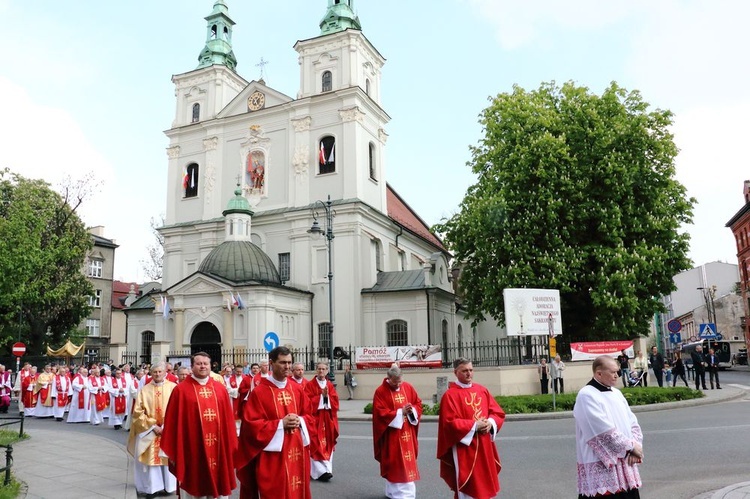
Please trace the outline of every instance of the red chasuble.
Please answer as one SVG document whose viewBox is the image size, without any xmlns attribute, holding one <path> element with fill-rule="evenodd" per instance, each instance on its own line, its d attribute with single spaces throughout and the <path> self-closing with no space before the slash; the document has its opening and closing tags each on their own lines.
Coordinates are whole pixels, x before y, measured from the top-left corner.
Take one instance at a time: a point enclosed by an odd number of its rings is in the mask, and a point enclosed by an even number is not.
<svg viewBox="0 0 750 499">
<path fill-rule="evenodd" d="M 28 390 L 28 388 L 36 383 L 36 376 L 29 374 L 22 379 L 21 387 L 22 389 L 22 394 L 21 396 L 24 407 L 28 407 L 32 408 L 36 405 L 37 399 L 37 394 L 34 393 L 33 390 Z"/>
<path fill-rule="evenodd" d="M 237 447 L 237 434 L 230 401 L 225 386 L 209 378 L 207 385 L 202 385 L 190 375 L 173 390 L 167 405 L 161 442 L 161 450 L 169 457 L 169 469 L 176 477 L 179 483 L 179 487 L 191 495 L 215 497 L 231 494 L 236 485 L 233 457 Z"/>
<path fill-rule="evenodd" d="M 243 407 L 240 435 L 240 446 L 236 458 L 237 474 L 241 484 L 240 499 L 277 499 L 311 499 L 310 480 L 310 457 L 309 448 L 303 445 L 301 430 L 285 431 L 281 452 L 263 451 L 275 435 L 281 419 L 288 414 L 296 414 L 304 419 L 309 432 L 311 441 L 315 439 L 313 418 L 309 413 L 309 404 L 306 396 L 298 384 L 288 379 L 284 389 L 280 389 L 271 380 L 263 378 L 258 386 L 252 391 Z M 262 478 L 259 482 L 256 477 Z"/>
<path fill-rule="evenodd" d="M 454 492 L 459 491 L 476 499 L 488 499 L 496 496 L 500 490 L 498 475 L 501 469 L 500 461 L 495 443 L 491 439 L 491 435 L 475 433 L 468 447 L 460 442 L 471 430 L 475 422 L 480 419 L 493 419 L 499 431 L 504 421 L 505 413 L 485 387 L 475 384 L 468 388 L 463 388 L 455 383 L 450 383 L 448 389 L 441 400 L 438 430 L 437 456 L 440 461 L 440 475 Z M 458 474 L 454 463 L 453 451 L 454 445 L 457 451 Z"/>
<path fill-rule="evenodd" d="M 85 403 L 85 391 L 87 390 L 85 377 L 79 373 L 74 379 L 77 379 L 81 387 L 82 385 L 82 390 L 78 391 L 76 397 L 77 399 L 78 409 L 84 409 Z"/>
<path fill-rule="evenodd" d="M 239 376 L 239 382 L 238 377 L 233 373 L 228 380 L 229 382 L 228 387 L 234 389 L 238 389 L 240 385 L 244 382 L 244 376 Z M 239 390 L 238 391 L 238 398 L 230 398 L 233 408 L 233 413 L 236 420 L 240 419 L 239 407 L 240 405 Z"/>
<path fill-rule="evenodd" d="M 126 389 L 126 381 L 123 379 L 118 379 L 114 377 L 112 379 L 112 387 L 114 390 L 113 396 L 114 400 L 114 415 L 124 415 L 126 411 L 126 397 L 125 393 L 118 395 L 120 388 Z"/>
<path fill-rule="evenodd" d="M 388 427 L 396 416 L 398 410 L 408 404 L 413 406 L 419 419 L 422 414 L 422 403 L 417 393 L 411 385 L 403 382 L 397 392 L 386 380 L 375 391 L 373 402 L 373 412 L 372 417 L 374 454 L 375 458 L 380 464 L 380 472 L 382 477 L 393 483 L 407 483 L 419 480 L 420 476 L 417 465 L 418 445 L 418 426 L 412 425 L 407 419 L 405 413 L 402 429 Z"/>
<path fill-rule="evenodd" d="M 58 407 L 65 407 L 68 402 L 68 392 L 70 388 L 70 379 L 63 375 L 57 374 L 55 378 L 57 397 L 56 401 Z M 84 408 L 83 407 L 82 403 L 80 408 Z"/>
<path fill-rule="evenodd" d="M 109 394 L 105 390 L 104 383 L 104 378 L 94 375 L 89 375 L 89 382 L 92 387 L 98 388 L 98 390 L 94 396 L 92 400 L 90 397 L 90 403 L 95 405 L 96 411 L 101 412 L 107 407 L 107 403 L 109 399 Z"/>
<path fill-rule="evenodd" d="M 328 395 L 330 410 L 322 409 L 318 409 L 322 395 L 322 391 L 315 377 L 306 384 L 304 390 L 307 395 L 310 404 L 311 412 L 315 419 L 316 433 L 318 438 L 311 442 L 311 455 L 312 459 L 317 461 L 326 460 L 330 460 L 332 452 L 334 451 L 339 432 L 337 415 L 339 408 L 339 398 L 334 386 L 330 381 L 326 379 L 326 385 L 328 388 Z"/>
</svg>

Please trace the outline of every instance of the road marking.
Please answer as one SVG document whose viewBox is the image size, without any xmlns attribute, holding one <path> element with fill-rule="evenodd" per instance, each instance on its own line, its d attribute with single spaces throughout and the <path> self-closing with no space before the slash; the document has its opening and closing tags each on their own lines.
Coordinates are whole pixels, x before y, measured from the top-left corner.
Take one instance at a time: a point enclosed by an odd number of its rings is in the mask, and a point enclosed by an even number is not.
<svg viewBox="0 0 750 499">
<path fill-rule="evenodd" d="M 749 385 L 737 384 L 729 384 L 726 386 L 729 386 L 747 390 L 750 390 L 750 386 Z"/>
</svg>

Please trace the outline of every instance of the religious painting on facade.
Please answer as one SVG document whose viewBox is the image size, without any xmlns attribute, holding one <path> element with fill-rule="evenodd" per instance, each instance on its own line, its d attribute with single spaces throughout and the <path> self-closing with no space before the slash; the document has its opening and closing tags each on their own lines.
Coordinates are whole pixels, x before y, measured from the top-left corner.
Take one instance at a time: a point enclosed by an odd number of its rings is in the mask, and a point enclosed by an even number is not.
<svg viewBox="0 0 750 499">
<path fill-rule="evenodd" d="M 266 161 L 265 154 L 261 151 L 256 150 L 249 153 L 247 157 L 246 172 L 246 182 L 248 191 L 257 194 L 265 194 L 265 177 Z"/>
</svg>

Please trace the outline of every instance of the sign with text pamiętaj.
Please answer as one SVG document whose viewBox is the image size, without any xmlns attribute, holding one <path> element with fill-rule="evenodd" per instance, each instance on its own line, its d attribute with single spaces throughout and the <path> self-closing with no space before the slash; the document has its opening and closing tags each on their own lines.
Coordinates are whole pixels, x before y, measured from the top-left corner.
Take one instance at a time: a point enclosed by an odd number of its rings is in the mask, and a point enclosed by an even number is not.
<svg viewBox="0 0 750 499">
<path fill-rule="evenodd" d="M 507 288 L 503 290 L 506 329 L 508 336 L 518 336 L 535 335 L 556 336 L 562 334 L 562 325 L 560 307 L 560 297 L 559 290 L 547 289 Z"/>
</svg>

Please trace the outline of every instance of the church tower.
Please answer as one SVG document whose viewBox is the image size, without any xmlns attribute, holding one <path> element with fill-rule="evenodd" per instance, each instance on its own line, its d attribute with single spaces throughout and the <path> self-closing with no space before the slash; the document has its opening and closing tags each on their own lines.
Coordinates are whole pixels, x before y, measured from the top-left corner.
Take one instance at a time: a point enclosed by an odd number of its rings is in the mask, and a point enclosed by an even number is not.
<svg viewBox="0 0 750 499">
<path fill-rule="evenodd" d="M 320 25 L 320 35 L 314 38 L 298 41 L 293 48 L 299 53 L 300 73 L 299 103 L 307 103 L 307 108 L 300 106 L 298 112 L 310 112 L 309 142 L 315 153 L 308 199 L 295 199 L 295 204 L 299 205 L 314 199 L 325 199 L 328 194 L 333 199 L 358 199 L 386 214 L 385 151 L 386 136 L 385 127 L 390 118 L 382 107 L 380 99 L 381 72 L 385 59 L 362 33 L 360 20 L 353 10 L 353 0 L 330 0 Z M 296 119 L 305 118 L 300 114 Z"/>
</svg>

